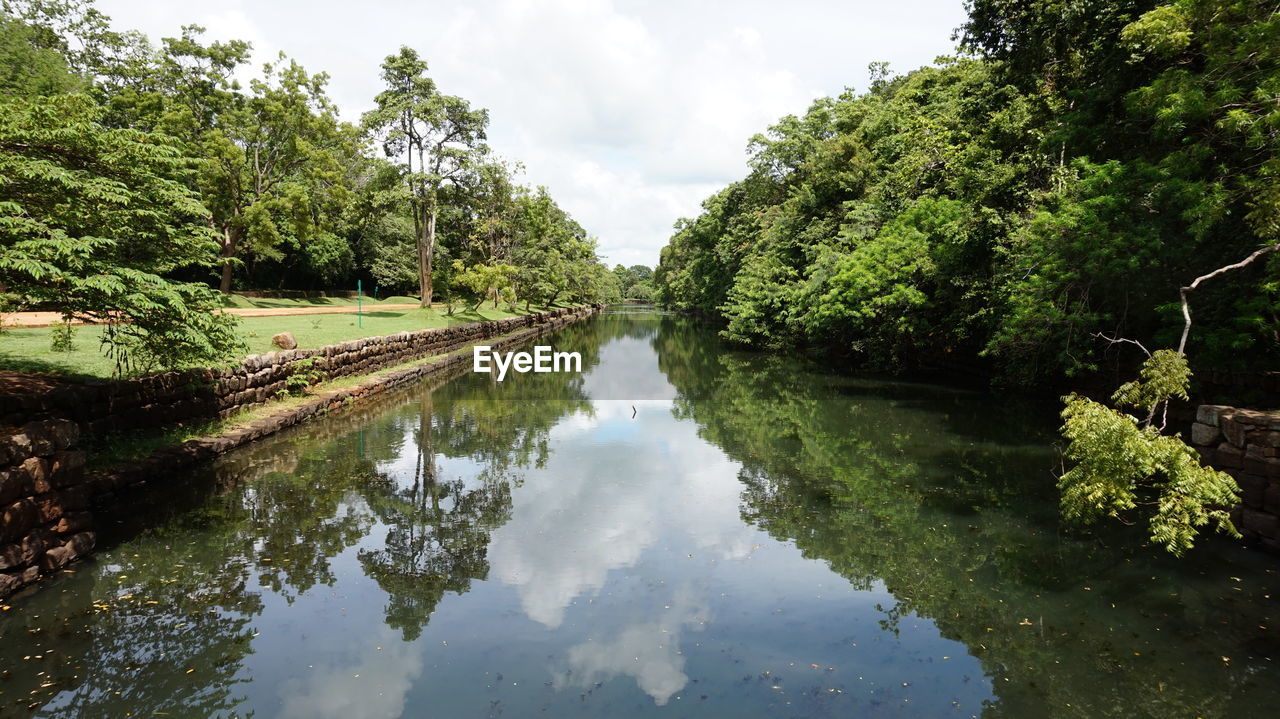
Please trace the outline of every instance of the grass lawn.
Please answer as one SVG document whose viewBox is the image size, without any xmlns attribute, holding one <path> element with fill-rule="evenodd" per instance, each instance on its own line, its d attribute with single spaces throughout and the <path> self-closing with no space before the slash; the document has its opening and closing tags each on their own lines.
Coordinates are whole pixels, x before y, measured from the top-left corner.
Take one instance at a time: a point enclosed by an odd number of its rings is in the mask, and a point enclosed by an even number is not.
<svg viewBox="0 0 1280 719">
<path fill-rule="evenodd" d="M 412 298 L 389 298 L 382 303 L 368 303 L 361 323 L 355 314 L 315 314 L 311 315 L 240 318 L 239 333 L 248 346 L 249 354 L 261 354 L 276 349 L 271 343 L 271 336 L 283 331 L 292 332 L 300 348 L 312 348 L 359 338 L 487 320 L 497 320 L 521 314 L 493 308 L 491 303 L 471 313 L 464 308 L 447 317 L 442 309 L 378 310 L 376 304 L 392 304 Z M 102 354 L 100 343 L 102 328 L 95 326 L 76 327 L 73 351 L 64 353 L 50 351 L 50 328 L 12 328 L 0 333 L 0 370 L 98 377 L 110 377 L 115 364 Z M 296 302 L 301 306 L 314 306 L 314 300 L 254 300 L 273 302 Z M 324 298 L 344 305 L 348 302 L 339 298 Z M 535 305 L 532 311 L 541 311 L 549 308 Z"/>
</svg>

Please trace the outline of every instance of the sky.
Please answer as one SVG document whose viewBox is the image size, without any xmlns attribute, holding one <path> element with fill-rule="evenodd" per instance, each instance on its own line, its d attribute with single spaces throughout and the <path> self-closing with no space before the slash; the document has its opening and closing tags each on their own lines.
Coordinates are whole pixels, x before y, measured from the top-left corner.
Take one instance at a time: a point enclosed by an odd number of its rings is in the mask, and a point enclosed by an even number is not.
<svg viewBox="0 0 1280 719">
<path fill-rule="evenodd" d="M 815 98 L 868 87 L 868 63 L 882 60 L 902 74 L 954 51 L 952 33 L 964 20 L 963 0 L 724 1 L 556 0 L 368 0 L 358 3 L 323 0 L 222 0 L 200 3 L 165 0 L 97 0 L 97 8 L 113 18 L 116 29 L 140 29 L 156 43 L 194 22 L 207 28 L 206 38 L 250 40 L 259 64 L 283 51 L 310 71 L 330 74 L 330 94 L 347 120 L 357 121 L 380 90 L 379 63 L 403 44 L 419 50 L 440 90 L 490 110 L 489 144 L 498 155 L 523 164 L 522 184 L 547 186 L 554 199 L 600 241 L 600 255 L 610 264 L 655 264 L 677 218 L 697 216 L 703 199 L 747 173 L 747 141 L 785 115 L 803 113 Z"/>
</svg>

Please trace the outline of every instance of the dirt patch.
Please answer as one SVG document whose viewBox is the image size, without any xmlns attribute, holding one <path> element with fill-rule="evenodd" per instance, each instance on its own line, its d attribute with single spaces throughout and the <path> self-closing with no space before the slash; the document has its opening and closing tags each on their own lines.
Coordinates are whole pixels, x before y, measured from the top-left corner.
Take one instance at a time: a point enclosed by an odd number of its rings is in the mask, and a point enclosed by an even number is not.
<svg viewBox="0 0 1280 719">
<path fill-rule="evenodd" d="M 358 310 L 357 306 L 343 306 L 330 307 L 294 307 L 272 308 L 228 308 L 221 310 L 226 313 L 243 317 L 257 317 L 325 314 L 355 314 Z M 62 314 L 55 312 L 17 312 L 3 315 L 5 326 L 17 328 L 31 328 L 48 327 L 53 323 L 61 320 Z M 371 304 L 363 310 L 367 314 L 372 310 L 382 311 L 391 310 L 409 310 L 419 308 L 419 303 L 411 304 Z M 96 324 L 73 320 L 72 325 Z M 433 307 L 443 307 L 443 305 L 433 305 Z"/>
<path fill-rule="evenodd" d="M 16 372 L 0 370 L 0 394 L 12 395 L 31 394 L 39 394 L 74 383 L 60 377 L 48 375 Z"/>
</svg>

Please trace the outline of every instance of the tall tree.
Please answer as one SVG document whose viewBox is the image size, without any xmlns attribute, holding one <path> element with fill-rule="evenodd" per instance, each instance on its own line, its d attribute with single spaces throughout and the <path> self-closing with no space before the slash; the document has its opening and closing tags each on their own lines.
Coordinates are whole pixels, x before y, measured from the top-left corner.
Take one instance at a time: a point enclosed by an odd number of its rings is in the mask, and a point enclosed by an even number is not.
<svg viewBox="0 0 1280 719">
<path fill-rule="evenodd" d="M 379 138 L 387 156 L 401 161 L 402 177 L 406 187 L 417 240 L 419 279 L 422 307 L 429 307 L 432 300 L 432 275 L 436 242 L 436 227 L 440 206 L 440 193 L 443 186 L 458 183 L 471 168 L 474 157 L 484 152 L 485 129 L 488 121 L 487 110 L 470 108 L 469 103 L 460 97 L 441 94 L 427 74 L 427 64 L 412 48 L 402 47 L 397 55 L 388 56 L 382 65 L 382 76 L 387 88 L 375 98 L 377 108 L 365 114 L 363 122 L 368 131 Z"/>
<path fill-rule="evenodd" d="M 117 362 L 117 372 L 207 363 L 244 349 L 234 330 L 235 317 L 215 311 L 220 305 L 207 285 L 166 280 L 176 271 L 210 269 L 216 257 L 216 244 L 206 220 L 207 210 L 181 181 L 185 160 L 168 137 L 105 127 L 98 121 L 102 110 L 83 94 L 0 102 L 0 284 L 25 302 L 56 309 L 66 317 L 108 323 L 104 343 Z"/>
<path fill-rule="evenodd" d="M 219 236 L 222 260 L 220 290 L 230 292 L 235 269 L 247 251 L 256 257 L 279 259 L 281 243 L 329 242 L 332 228 L 350 196 L 344 173 L 344 162 L 359 151 L 359 131 L 338 121 L 337 110 L 325 92 L 327 74 L 308 74 L 300 65 L 282 56 L 264 67 L 262 76 L 250 80 L 249 92 L 243 92 L 233 73 L 249 60 L 250 44 L 240 41 L 201 43 L 199 26 L 185 26 L 181 38 L 167 38 L 147 89 L 113 98 L 113 111 L 124 121 L 153 128 L 182 139 L 187 153 L 198 159 L 192 181 L 210 210 L 209 222 Z"/>
</svg>

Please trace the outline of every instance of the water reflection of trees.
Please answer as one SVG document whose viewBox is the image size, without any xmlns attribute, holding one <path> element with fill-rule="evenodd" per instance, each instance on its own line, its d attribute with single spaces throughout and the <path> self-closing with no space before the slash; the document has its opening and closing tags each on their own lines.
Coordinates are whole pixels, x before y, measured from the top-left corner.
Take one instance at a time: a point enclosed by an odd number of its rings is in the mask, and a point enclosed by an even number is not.
<svg viewBox="0 0 1280 719">
<path fill-rule="evenodd" d="M 821 559 L 858 588 L 883 583 L 896 601 L 884 609 L 883 629 L 895 632 L 900 619 L 912 614 L 932 619 L 945 637 L 964 642 L 983 665 L 998 699 L 986 708 L 985 716 L 1226 716 L 1234 706 L 1268 706 L 1280 699 L 1280 684 L 1268 659 L 1280 647 L 1267 636 L 1266 595 L 1280 589 L 1272 573 L 1231 564 L 1243 559 L 1222 544 L 1181 566 L 1154 552 L 1124 550 L 1133 542 L 1059 535 L 1050 473 L 1053 457 L 1034 409 L 968 392 L 939 390 L 908 383 L 877 383 L 826 377 L 799 360 L 724 352 L 685 320 L 670 319 L 654 342 L 669 380 L 681 392 L 674 411 L 699 423 L 699 433 L 742 464 L 742 516 L 781 540 L 794 542 L 806 557 Z M 1244 572 L 1256 579 L 1247 589 L 1229 575 Z"/>
<path fill-rule="evenodd" d="M 520 481 L 519 469 L 547 461 L 549 430 L 568 413 L 591 411 L 576 374 L 524 374 L 503 384 L 520 385 L 522 400 L 502 400 L 502 389 L 475 377 L 454 375 L 392 392 L 382 399 L 269 438 L 224 457 L 171 490 L 149 492 L 149 511 L 130 510 L 107 520 L 101 556 L 0 619 L 0 715 L 41 712 L 51 716 L 149 715 L 166 712 L 175 716 L 232 716 L 244 697 L 235 692 L 245 657 L 252 651 L 255 618 L 263 612 L 264 589 L 292 601 L 319 586 L 335 585 L 334 558 L 362 541 L 367 545 L 357 555 L 363 569 L 387 595 L 386 622 L 410 639 L 419 635 L 445 594 L 466 592 L 472 581 L 488 575 L 487 549 L 491 532 L 511 517 L 511 487 Z M 582 333 L 584 370 L 600 342 Z M 441 460 L 462 459 L 452 476 L 440 473 Z"/>
</svg>

